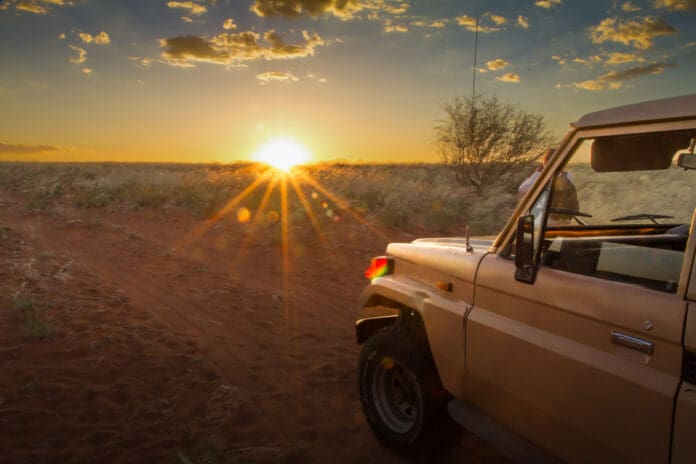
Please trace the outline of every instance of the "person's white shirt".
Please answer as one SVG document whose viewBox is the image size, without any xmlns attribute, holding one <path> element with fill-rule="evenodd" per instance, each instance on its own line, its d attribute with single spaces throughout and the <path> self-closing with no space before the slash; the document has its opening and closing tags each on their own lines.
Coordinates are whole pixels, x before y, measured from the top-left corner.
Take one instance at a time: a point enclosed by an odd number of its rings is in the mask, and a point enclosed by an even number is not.
<svg viewBox="0 0 696 464">
<path fill-rule="evenodd" d="M 529 191 L 529 190 L 534 184 L 540 175 L 542 169 L 537 169 L 526 179 L 522 182 L 518 188 L 518 197 L 520 198 Z M 567 171 L 563 171 L 568 179 L 572 184 L 573 178 L 571 174 Z"/>
<path fill-rule="evenodd" d="M 518 194 L 520 197 L 528 192 L 529 190 L 539 177 L 541 170 L 535 170 L 527 179 L 522 182 L 518 188 Z"/>
</svg>

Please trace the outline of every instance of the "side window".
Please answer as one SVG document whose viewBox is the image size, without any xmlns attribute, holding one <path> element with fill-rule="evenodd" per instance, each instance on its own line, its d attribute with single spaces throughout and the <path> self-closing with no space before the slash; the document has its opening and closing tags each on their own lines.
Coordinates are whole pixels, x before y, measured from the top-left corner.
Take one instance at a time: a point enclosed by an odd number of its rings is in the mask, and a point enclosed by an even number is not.
<svg viewBox="0 0 696 464">
<path fill-rule="evenodd" d="M 550 190 L 547 225 L 543 229 L 541 265 L 567 272 L 634 284 L 666 292 L 675 292 L 678 284 L 691 220 L 696 204 L 696 171 L 685 171 L 675 166 L 676 154 L 688 147 L 690 141 L 696 134 L 691 131 L 642 135 L 646 140 L 633 140 L 640 136 L 616 137 L 584 140 L 577 146 L 573 156 L 556 174 Z M 651 149 L 640 151 L 641 143 Z"/>
</svg>

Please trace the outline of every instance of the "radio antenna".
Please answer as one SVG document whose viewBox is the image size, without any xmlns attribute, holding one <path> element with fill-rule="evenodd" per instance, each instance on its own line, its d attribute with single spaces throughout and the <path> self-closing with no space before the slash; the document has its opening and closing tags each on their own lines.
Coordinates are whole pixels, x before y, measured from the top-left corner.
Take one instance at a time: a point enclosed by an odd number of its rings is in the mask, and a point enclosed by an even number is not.
<svg viewBox="0 0 696 464">
<path fill-rule="evenodd" d="M 479 18 L 477 15 L 475 26 L 475 35 L 474 58 L 473 73 L 472 96 L 472 107 L 476 108 L 475 107 L 475 101 L 476 95 L 475 91 L 476 85 L 477 63 L 478 36 L 479 34 Z"/>
</svg>

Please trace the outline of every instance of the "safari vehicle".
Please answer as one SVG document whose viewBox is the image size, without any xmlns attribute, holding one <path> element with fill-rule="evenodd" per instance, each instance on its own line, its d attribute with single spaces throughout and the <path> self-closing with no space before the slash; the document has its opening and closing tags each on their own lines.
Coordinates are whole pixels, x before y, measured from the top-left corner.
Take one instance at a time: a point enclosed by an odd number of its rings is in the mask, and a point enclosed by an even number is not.
<svg viewBox="0 0 696 464">
<path fill-rule="evenodd" d="M 575 123 L 501 232 L 494 239 L 438 238 L 388 244 L 385 256 L 374 258 L 366 274 L 372 280 L 360 297 L 360 308 L 379 306 L 393 310 L 393 314 L 356 321 L 357 342 L 363 344 L 359 361 L 359 391 L 368 424 L 383 443 L 402 454 L 442 449 L 458 440 L 461 423 L 518 461 L 696 463 L 696 230 L 693 211 L 696 206 L 696 94 L 620 107 L 588 114 Z M 577 191 L 579 210 L 560 208 L 554 205 L 554 181 L 563 173 L 569 173 Z"/>
</svg>

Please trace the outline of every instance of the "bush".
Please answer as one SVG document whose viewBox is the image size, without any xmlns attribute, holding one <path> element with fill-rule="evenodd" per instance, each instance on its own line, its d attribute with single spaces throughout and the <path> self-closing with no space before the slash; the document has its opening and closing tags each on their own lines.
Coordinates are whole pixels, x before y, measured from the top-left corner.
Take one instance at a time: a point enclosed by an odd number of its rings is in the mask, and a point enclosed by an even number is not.
<svg viewBox="0 0 696 464">
<path fill-rule="evenodd" d="M 455 97 L 453 101 L 442 105 L 447 117 L 435 129 L 436 139 L 440 155 L 444 163 L 453 169 L 456 181 L 467 187 L 473 187 L 479 194 L 490 188 L 505 184 L 511 175 L 540 156 L 547 149 L 553 145 L 553 139 L 542 116 L 524 111 L 517 106 L 501 102 L 497 97 L 484 97 L 476 94 L 475 98 L 463 98 Z"/>
</svg>

